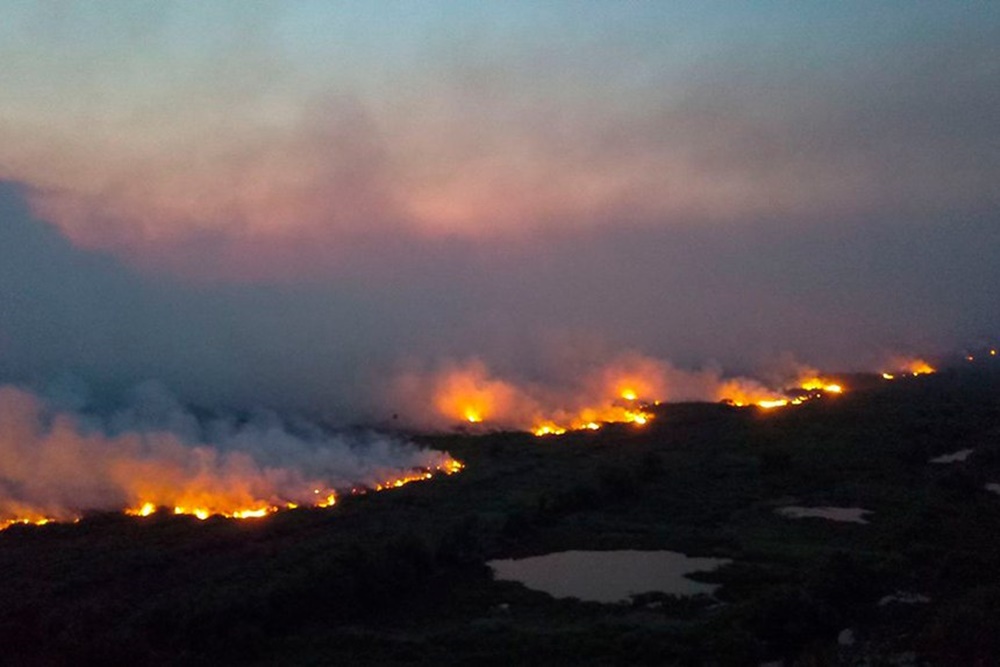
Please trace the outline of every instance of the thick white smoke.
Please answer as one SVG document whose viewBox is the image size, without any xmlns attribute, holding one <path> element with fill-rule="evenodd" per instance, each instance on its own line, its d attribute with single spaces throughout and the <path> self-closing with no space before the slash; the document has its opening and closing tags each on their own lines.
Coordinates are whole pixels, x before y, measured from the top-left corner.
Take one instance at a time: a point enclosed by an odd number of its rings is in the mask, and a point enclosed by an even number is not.
<svg viewBox="0 0 1000 667">
<path fill-rule="evenodd" d="M 89 510 L 122 510 L 145 505 L 178 509 L 199 515 L 267 511 L 291 505 L 325 504 L 334 492 L 361 486 L 374 487 L 413 476 L 415 470 L 447 470 L 451 461 L 447 454 L 414 446 L 396 438 L 371 432 L 332 434 L 317 425 L 302 421 L 286 425 L 274 414 L 260 413 L 242 418 L 199 418 L 156 384 L 138 386 L 126 408 L 101 416 L 69 410 L 65 400 L 47 399 L 31 391 L 11 385 L 0 386 L 0 527 L 9 521 L 70 520 Z"/>
</svg>

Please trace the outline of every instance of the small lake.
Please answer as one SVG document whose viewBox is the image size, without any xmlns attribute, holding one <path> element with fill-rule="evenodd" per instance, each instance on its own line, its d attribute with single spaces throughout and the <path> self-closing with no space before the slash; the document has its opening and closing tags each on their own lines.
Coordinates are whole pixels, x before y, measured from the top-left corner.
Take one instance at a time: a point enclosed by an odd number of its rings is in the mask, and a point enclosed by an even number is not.
<svg viewBox="0 0 1000 667">
<path fill-rule="evenodd" d="M 974 451 L 974 449 L 963 449 L 950 454 L 941 455 L 930 459 L 929 463 L 944 464 L 959 462 L 964 462 Z"/>
<path fill-rule="evenodd" d="M 797 519 L 804 518 L 821 518 L 833 521 L 865 524 L 869 523 L 864 515 L 874 513 L 870 510 L 856 507 L 809 507 L 789 506 L 774 510 L 778 514 L 787 518 Z"/>
<path fill-rule="evenodd" d="M 732 561 L 726 559 L 703 557 L 689 557 L 680 552 L 662 551 L 619 550 L 615 551 L 568 551 L 521 559 L 494 560 L 487 563 L 493 570 L 497 579 L 519 582 L 529 588 L 547 593 L 555 597 L 575 597 L 582 600 L 608 603 L 627 602 L 630 595 L 654 591 L 678 595 L 711 594 L 719 586 L 694 581 L 684 576 L 691 573 L 709 571 Z"/>
</svg>

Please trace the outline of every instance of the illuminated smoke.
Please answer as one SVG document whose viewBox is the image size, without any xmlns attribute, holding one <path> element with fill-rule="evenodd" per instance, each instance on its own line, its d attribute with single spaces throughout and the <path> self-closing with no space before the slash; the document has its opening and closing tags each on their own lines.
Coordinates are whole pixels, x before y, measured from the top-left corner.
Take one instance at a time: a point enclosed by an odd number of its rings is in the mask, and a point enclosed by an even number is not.
<svg viewBox="0 0 1000 667">
<path fill-rule="evenodd" d="M 882 374 L 885 379 L 893 379 L 898 376 L 916 376 L 936 373 L 936 368 L 922 358 L 896 356 L 891 359 L 888 365 L 890 370 L 886 371 Z"/>
<path fill-rule="evenodd" d="M 597 429 L 606 423 L 631 423 L 641 426 L 653 418 L 649 406 L 662 402 L 705 401 L 771 408 L 800 403 L 820 393 L 842 393 L 843 387 L 812 369 L 800 367 L 775 388 L 747 377 L 727 377 L 716 367 L 691 370 L 678 369 L 668 362 L 635 353 L 624 353 L 607 360 L 595 362 L 578 377 L 558 386 L 499 378 L 479 359 L 446 363 L 436 370 L 402 373 L 395 382 L 393 398 L 406 424 L 419 428 L 441 430 L 457 427 L 530 430 L 538 435 L 560 434 L 569 430 Z"/>
<path fill-rule="evenodd" d="M 140 388 L 131 407 L 104 418 L 67 411 L 29 391 L 9 385 L 0 387 L 0 527 L 16 522 L 72 521 L 88 510 L 122 510 L 145 515 L 157 508 L 204 518 L 214 514 L 244 518 L 297 506 L 325 506 L 334 504 L 337 492 L 359 487 L 381 489 L 429 477 L 433 471 L 454 472 L 460 465 L 442 452 L 418 448 L 400 440 L 377 434 L 332 435 L 315 425 L 303 422 L 285 426 L 276 416 L 263 413 L 241 421 L 218 419 L 204 423 L 153 384 Z"/>
</svg>

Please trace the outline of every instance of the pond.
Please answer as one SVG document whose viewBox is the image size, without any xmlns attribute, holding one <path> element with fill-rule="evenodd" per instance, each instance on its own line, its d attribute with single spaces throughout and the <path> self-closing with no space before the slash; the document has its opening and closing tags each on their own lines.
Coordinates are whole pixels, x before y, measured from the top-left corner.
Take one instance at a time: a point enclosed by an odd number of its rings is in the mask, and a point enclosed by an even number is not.
<svg viewBox="0 0 1000 667">
<path fill-rule="evenodd" d="M 866 514 L 872 514 L 871 510 L 855 507 L 811 507 L 789 506 L 774 510 L 780 515 L 791 519 L 808 518 L 821 518 L 833 521 L 854 523 L 867 524 Z"/>
<path fill-rule="evenodd" d="M 963 449 L 950 454 L 941 455 L 930 459 L 929 462 L 933 463 L 942 464 L 960 462 L 964 462 L 975 450 L 970 448 L 968 449 Z"/>
<path fill-rule="evenodd" d="M 727 559 L 700 557 L 689 557 L 680 552 L 662 551 L 619 550 L 615 551 L 568 551 L 521 559 L 494 560 L 487 563 L 493 570 L 497 579 L 520 582 L 529 588 L 547 593 L 555 597 L 574 597 L 582 600 L 608 603 L 627 602 L 630 595 L 654 591 L 678 595 L 711 594 L 718 585 L 697 582 L 685 576 L 691 573 L 709 571 L 731 562 Z"/>
</svg>

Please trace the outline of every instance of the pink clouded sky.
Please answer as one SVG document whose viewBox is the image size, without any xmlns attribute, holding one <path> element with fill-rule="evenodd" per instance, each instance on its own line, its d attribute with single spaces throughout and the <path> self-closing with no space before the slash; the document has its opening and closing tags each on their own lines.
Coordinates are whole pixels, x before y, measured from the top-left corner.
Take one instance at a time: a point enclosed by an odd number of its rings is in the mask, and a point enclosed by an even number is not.
<svg viewBox="0 0 1000 667">
<path fill-rule="evenodd" d="M 0 376 L 39 380 L 68 371 L 102 383 L 162 379 L 187 399 L 303 406 L 354 415 L 385 394 L 382 379 L 402 366 L 479 360 L 503 378 L 557 376 L 587 357 L 636 351 L 691 369 L 714 360 L 741 371 L 787 358 L 843 368 L 870 367 L 893 353 L 952 349 L 998 334 L 995 286 L 1000 283 L 1000 149 L 1000 18 L 986 3 L 660 2 L 98 2 L 50 3 L 7 2 L 0 32 L 0 256 L 1 264 Z"/>
</svg>

